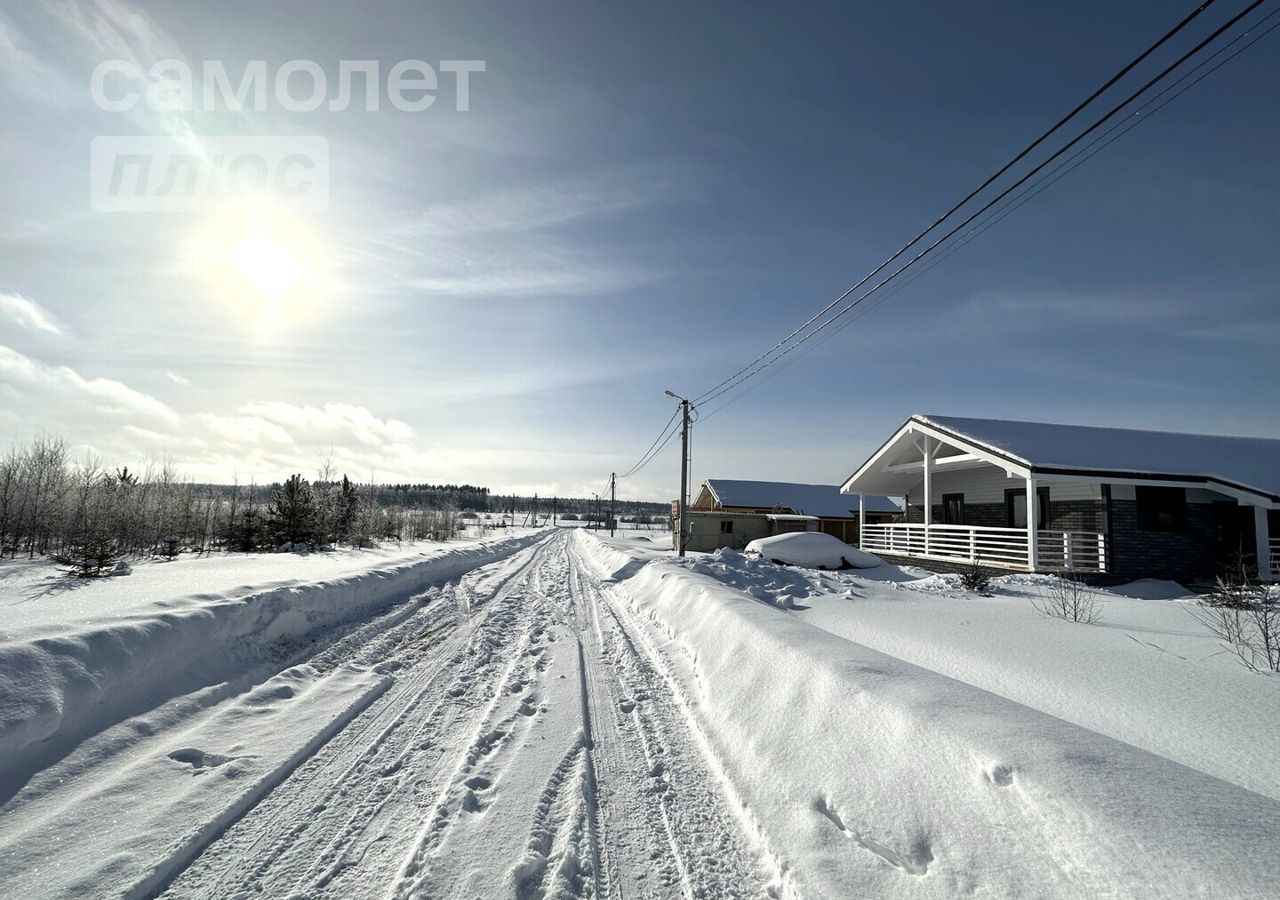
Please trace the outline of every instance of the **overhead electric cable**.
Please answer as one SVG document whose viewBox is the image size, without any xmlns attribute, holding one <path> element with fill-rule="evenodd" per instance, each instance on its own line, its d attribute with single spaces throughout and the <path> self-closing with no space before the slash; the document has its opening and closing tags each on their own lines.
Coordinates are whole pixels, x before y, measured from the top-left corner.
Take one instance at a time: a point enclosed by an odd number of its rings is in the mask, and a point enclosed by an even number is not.
<svg viewBox="0 0 1280 900">
<path fill-rule="evenodd" d="M 779 355 L 773 356 L 773 350 L 762 355 L 732 376 L 698 397 L 698 402 L 706 402 L 725 393 L 794 351 L 842 317 L 993 207 L 1043 169 L 1111 119 L 1122 109 L 1169 75 L 1173 71 L 1267 0 L 1254 0 L 1250 4 L 1107 112 L 1082 132 L 997 195 L 974 213 L 906 262 L 877 284 L 803 336 Z M 810 319 L 808 325 L 821 316 Z M 865 283 L 866 277 L 859 284 Z"/>
</svg>

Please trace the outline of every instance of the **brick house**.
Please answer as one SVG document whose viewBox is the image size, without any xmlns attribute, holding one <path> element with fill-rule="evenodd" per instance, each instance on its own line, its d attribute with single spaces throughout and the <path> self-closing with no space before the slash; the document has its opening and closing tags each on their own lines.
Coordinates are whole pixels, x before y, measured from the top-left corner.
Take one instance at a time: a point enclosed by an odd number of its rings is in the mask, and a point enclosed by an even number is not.
<svg viewBox="0 0 1280 900">
<path fill-rule="evenodd" d="M 1095 581 L 1120 582 L 1147 577 L 1193 582 L 1209 579 L 1242 554 L 1263 580 L 1280 575 L 1280 440 L 952 417 L 915 415 L 909 418 L 841 487 L 846 494 L 894 494 L 906 497 L 905 521 L 865 526 L 859 546 L 876 554 L 965 565 L 975 560 L 992 567 L 1023 571 L 1073 571 L 1088 574 Z"/>
</svg>

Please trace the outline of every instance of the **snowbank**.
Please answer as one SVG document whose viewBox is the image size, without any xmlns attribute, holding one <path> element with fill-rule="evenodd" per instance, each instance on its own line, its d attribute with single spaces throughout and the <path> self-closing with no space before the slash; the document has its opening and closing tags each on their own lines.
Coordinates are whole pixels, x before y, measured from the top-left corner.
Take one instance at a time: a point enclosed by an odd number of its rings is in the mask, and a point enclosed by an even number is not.
<svg viewBox="0 0 1280 900">
<path fill-rule="evenodd" d="M 355 575 L 375 569 L 422 561 L 439 555 L 443 551 L 482 543 L 479 538 L 444 543 L 423 541 L 373 548 L 301 553 L 215 553 L 207 555 L 183 554 L 172 560 L 148 559 L 132 563 L 132 574 L 126 578 L 68 579 L 63 568 L 47 560 L 0 560 L 0 642 L 50 635 L 62 629 L 81 630 L 88 620 L 107 620 L 139 612 L 159 604 L 175 610 L 216 599 Z M 531 533 L 526 529 L 515 529 L 493 534 L 489 541 Z"/>
<path fill-rule="evenodd" d="M 91 779 L 74 794 L 75 815 L 67 815 L 65 802 L 38 803 L 0 828 L 0 845 L 5 862 L 0 873 L 9 897 L 117 897 L 135 900 L 150 896 L 192 860 L 214 837 L 277 786 L 317 749 L 386 691 L 392 679 L 364 667 L 343 666 L 326 675 L 306 665 L 287 669 L 218 710 L 208 719 L 175 735 L 172 749 L 153 751 L 130 761 L 123 769 Z"/>
<path fill-rule="evenodd" d="M 0 642 L 0 802 L 12 795 L 34 772 L 60 758 L 84 738 L 173 697 L 223 682 L 243 678 L 266 663 L 283 664 L 312 633 L 357 619 L 475 567 L 510 554 L 544 535 L 533 534 L 441 550 L 434 555 L 341 577 L 229 596 L 196 597 L 153 605 L 114 618 L 61 623 L 47 637 L 27 628 L 23 639 Z"/>
<path fill-rule="evenodd" d="M 822 532 L 800 532 L 779 535 L 753 540 L 746 545 L 745 551 L 747 555 L 757 554 L 766 559 L 786 564 L 811 568 L 839 569 L 848 567 L 869 568 L 881 565 L 880 559 Z"/>
<path fill-rule="evenodd" d="M 805 608 L 797 602 L 818 595 L 820 588 L 814 581 L 815 573 L 790 566 L 780 566 L 766 559 L 745 556 L 729 548 L 723 548 L 709 554 L 693 556 L 673 563 L 712 577 L 749 595 L 757 600 L 786 609 Z"/>
<path fill-rule="evenodd" d="M 730 777 L 728 789 L 751 811 L 770 850 L 804 896 L 949 897 L 977 893 L 987 896 L 1273 896 L 1280 862 L 1280 803 L 1189 768 L 830 634 L 689 569 L 654 561 L 613 589 L 655 627 L 642 632 L 666 653 L 673 690 L 683 693 Z M 588 548 L 603 568 L 617 569 L 616 551 Z"/>
<path fill-rule="evenodd" d="M 1280 711 L 1280 684 L 1273 678 L 1247 672 L 1190 614 L 1190 603 L 1133 599 L 1111 591 L 1095 590 L 1103 615 L 1096 627 L 1044 617 L 1031 604 L 1042 599 L 1049 576 L 1020 574 L 998 577 L 991 582 L 994 596 L 984 597 L 962 590 L 953 574 L 896 583 L 877 583 L 861 573 L 823 573 L 828 592 L 810 595 L 801 618 L 837 635 L 1168 758 L 1280 801 L 1280 746 L 1276 743 Z M 1168 582 L 1148 586 L 1152 593 L 1173 593 Z"/>
</svg>

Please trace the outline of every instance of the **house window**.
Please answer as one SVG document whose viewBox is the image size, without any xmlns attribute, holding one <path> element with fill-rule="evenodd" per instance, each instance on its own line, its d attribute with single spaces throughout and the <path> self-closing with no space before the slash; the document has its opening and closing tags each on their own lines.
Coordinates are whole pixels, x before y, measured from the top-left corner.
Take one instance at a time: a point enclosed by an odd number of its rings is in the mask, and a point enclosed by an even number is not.
<svg viewBox="0 0 1280 900">
<path fill-rule="evenodd" d="M 949 525 L 964 525 L 964 493 L 952 493 L 942 495 L 943 523 Z"/>
<path fill-rule="evenodd" d="M 1138 528 L 1143 531 L 1173 533 L 1183 532 L 1185 526 L 1186 514 L 1186 493 L 1184 488 L 1138 486 L 1135 490 Z"/>
<path fill-rule="evenodd" d="M 1013 528 L 1027 528 L 1026 489 L 1011 489 L 1005 491 L 1007 526 Z M 1048 528 L 1049 518 L 1049 487 L 1038 487 L 1037 492 L 1037 530 L 1043 530 Z"/>
<path fill-rule="evenodd" d="M 720 534 L 733 534 L 733 520 L 720 520 Z"/>
</svg>

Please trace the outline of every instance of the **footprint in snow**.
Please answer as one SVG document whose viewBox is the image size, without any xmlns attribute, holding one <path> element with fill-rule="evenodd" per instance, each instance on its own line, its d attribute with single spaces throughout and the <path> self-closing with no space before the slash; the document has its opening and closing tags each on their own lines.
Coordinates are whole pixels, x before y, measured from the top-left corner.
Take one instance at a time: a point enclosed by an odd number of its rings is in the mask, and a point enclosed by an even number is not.
<svg viewBox="0 0 1280 900">
<path fill-rule="evenodd" d="M 874 854 L 890 865 L 909 875 L 922 876 L 927 875 L 929 866 L 935 858 L 932 852 L 931 842 L 926 834 L 918 834 L 905 853 L 897 851 L 846 824 L 838 812 L 826 798 L 819 797 L 814 801 L 813 808 L 832 823 L 837 829 L 863 849 Z"/>
<path fill-rule="evenodd" d="M 205 770 L 218 767 L 237 758 L 203 751 L 197 748 L 182 748 L 168 753 L 169 758 L 179 763 L 190 765 L 194 774 L 200 774 Z"/>
<path fill-rule="evenodd" d="M 1012 785 L 1014 781 L 1014 774 L 1015 770 L 1011 765 L 998 764 L 983 772 L 984 778 L 995 786 L 1004 787 Z"/>
<path fill-rule="evenodd" d="M 481 775 L 476 775 L 465 780 L 463 784 L 466 789 L 462 799 L 461 806 L 463 811 L 471 813 L 481 813 L 492 803 L 493 782 L 488 778 Z"/>
</svg>

